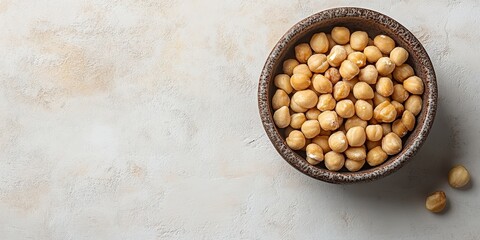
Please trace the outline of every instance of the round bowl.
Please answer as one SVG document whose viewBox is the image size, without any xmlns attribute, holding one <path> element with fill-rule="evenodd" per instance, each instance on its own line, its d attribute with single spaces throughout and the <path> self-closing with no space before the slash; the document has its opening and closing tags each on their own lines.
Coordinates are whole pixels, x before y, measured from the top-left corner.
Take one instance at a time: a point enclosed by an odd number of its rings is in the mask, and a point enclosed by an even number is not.
<svg viewBox="0 0 480 240">
<path fill-rule="evenodd" d="M 342 7 L 325 10 L 308 17 L 299 22 L 286 32 L 272 50 L 267 59 L 259 79 L 258 96 L 258 103 L 259 111 L 264 128 L 273 145 L 284 159 L 292 166 L 303 173 L 316 179 L 331 183 L 351 183 L 375 180 L 388 175 L 399 169 L 412 158 L 424 142 L 433 124 L 437 106 L 437 89 L 436 78 L 433 66 L 427 52 L 419 41 L 409 30 L 393 19 L 381 13 L 367 9 L 351 7 Z M 421 113 L 417 116 L 415 129 L 402 139 L 404 147 L 400 153 L 390 157 L 381 165 L 356 172 L 334 172 L 323 168 L 310 165 L 300 153 L 293 150 L 288 147 L 284 138 L 284 130 L 276 127 L 273 120 L 273 110 L 271 106 L 271 100 L 275 90 L 273 82 L 275 76 L 281 72 L 283 60 L 294 57 L 294 48 L 297 44 L 308 41 L 315 32 L 329 32 L 335 26 L 347 26 L 351 31 L 362 30 L 367 32 L 370 37 L 380 34 L 385 34 L 394 39 L 397 45 L 406 49 L 410 53 L 407 63 L 412 66 L 416 74 L 423 80 L 425 88 L 423 95 L 423 104 Z"/>
</svg>

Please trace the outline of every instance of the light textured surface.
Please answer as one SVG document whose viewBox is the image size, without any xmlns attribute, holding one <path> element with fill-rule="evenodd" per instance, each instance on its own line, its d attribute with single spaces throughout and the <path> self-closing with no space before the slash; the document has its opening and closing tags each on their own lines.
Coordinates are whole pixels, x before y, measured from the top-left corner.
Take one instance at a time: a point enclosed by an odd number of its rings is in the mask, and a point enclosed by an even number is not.
<svg viewBox="0 0 480 240">
<path fill-rule="evenodd" d="M 373 183 L 343 186 L 331 185 L 305 177 L 280 158 L 266 137 L 258 116 L 256 95 L 257 81 L 265 59 L 275 43 L 290 26 L 305 17 L 326 8 L 338 6 L 358 6 L 358 1 L 335 3 L 331 1 L 223 1 L 90 0 L 86 1 L 62 0 L 0 0 L 0 235 L 2 239 L 310 239 L 342 239 L 349 238 L 366 239 L 477 239 L 480 234 L 478 223 L 480 207 L 476 176 L 480 169 L 479 82 L 480 70 L 478 63 L 480 33 L 475 27 L 479 22 L 480 5 L 473 1 L 450 1 L 442 3 L 435 1 L 371 1 L 362 6 L 377 10 L 394 18 L 411 30 L 425 46 L 436 68 L 439 90 L 439 111 L 429 139 L 412 162 L 395 174 Z M 467 190 L 451 190 L 446 181 L 448 169 L 455 163 L 465 164 L 472 174 L 473 186 Z M 424 197 L 438 188 L 446 191 L 450 206 L 444 215 L 435 215 L 424 210 Z"/>
</svg>

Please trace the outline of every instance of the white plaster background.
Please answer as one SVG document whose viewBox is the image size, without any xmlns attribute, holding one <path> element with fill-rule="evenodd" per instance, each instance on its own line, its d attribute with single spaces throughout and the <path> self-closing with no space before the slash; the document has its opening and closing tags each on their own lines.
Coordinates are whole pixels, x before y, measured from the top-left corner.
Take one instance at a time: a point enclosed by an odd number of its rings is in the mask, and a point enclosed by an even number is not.
<svg viewBox="0 0 480 240">
<path fill-rule="evenodd" d="M 412 31 L 426 47 L 436 68 L 440 94 L 438 115 L 429 139 L 413 161 L 394 175 L 370 184 L 340 186 L 327 184 L 303 176 L 281 159 L 265 135 L 257 111 L 257 81 L 265 59 L 277 40 L 297 21 L 323 9 L 338 6 L 358 6 L 359 1 L 247 1 L 67 0 L 0 0 L 0 239 L 455 239 L 480 239 L 478 174 L 480 170 L 479 104 L 480 4 L 474 1 L 367 1 L 363 6 L 380 11 L 396 19 Z M 473 175 L 473 187 L 465 191 L 449 189 L 445 178 L 449 167 L 456 163 L 465 164 Z M 445 190 L 451 204 L 444 215 L 434 215 L 424 209 L 425 194 L 438 189 Z"/>
</svg>

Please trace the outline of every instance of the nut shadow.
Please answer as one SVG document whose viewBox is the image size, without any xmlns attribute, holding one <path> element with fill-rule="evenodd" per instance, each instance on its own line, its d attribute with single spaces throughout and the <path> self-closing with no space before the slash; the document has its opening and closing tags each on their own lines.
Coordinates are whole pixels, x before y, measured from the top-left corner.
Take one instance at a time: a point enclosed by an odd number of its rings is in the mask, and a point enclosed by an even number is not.
<svg viewBox="0 0 480 240">
<path fill-rule="evenodd" d="M 445 208 L 440 212 L 438 213 L 433 213 L 438 215 L 440 216 L 448 214 L 448 213 L 451 208 L 451 201 L 448 197 L 447 195 L 447 200 Z"/>
</svg>

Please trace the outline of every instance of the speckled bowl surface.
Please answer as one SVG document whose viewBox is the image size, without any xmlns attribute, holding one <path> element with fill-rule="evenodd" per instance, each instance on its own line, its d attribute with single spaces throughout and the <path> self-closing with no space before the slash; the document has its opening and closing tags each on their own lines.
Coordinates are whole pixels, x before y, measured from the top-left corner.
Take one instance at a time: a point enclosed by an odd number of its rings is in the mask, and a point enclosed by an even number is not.
<svg viewBox="0 0 480 240">
<path fill-rule="evenodd" d="M 437 105 L 437 87 L 434 69 L 429 57 L 423 46 L 413 34 L 398 22 L 387 16 L 372 10 L 352 7 L 343 7 L 325 10 L 304 19 L 296 24 L 280 39 L 271 52 L 266 61 L 259 80 L 258 95 L 258 107 L 265 131 L 280 155 L 292 166 L 303 173 L 316 179 L 331 183 L 350 183 L 375 180 L 388 175 L 399 169 L 412 158 L 424 142 L 434 121 Z M 275 90 L 273 82 L 275 76 L 281 72 L 283 61 L 288 58 L 294 58 L 294 48 L 298 43 L 308 42 L 313 34 L 319 32 L 330 32 L 334 26 L 347 26 L 351 31 L 362 30 L 367 32 L 370 37 L 380 34 L 385 34 L 393 38 L 398 46 L 405 48 L 410 54 L 407 63 L 412 66 L 416 74 L 424 81 L 425 89 L 423 96 L 423 107 L 421 112 L 417 117 L 416 129 L 408 135 L 402 139 L 404 147 L 400 153 L 391 157 L 384 163 L 376 167 L 364 169 L 357 172 L 333 172 L 326 169 L 308 164 L 301 152 L 291 150 L 286 144 L 284 137 L 284 130 L 276 127 L 273 120 L 273 110 L 271 106 L 271 100 Z"/>
</svg>

